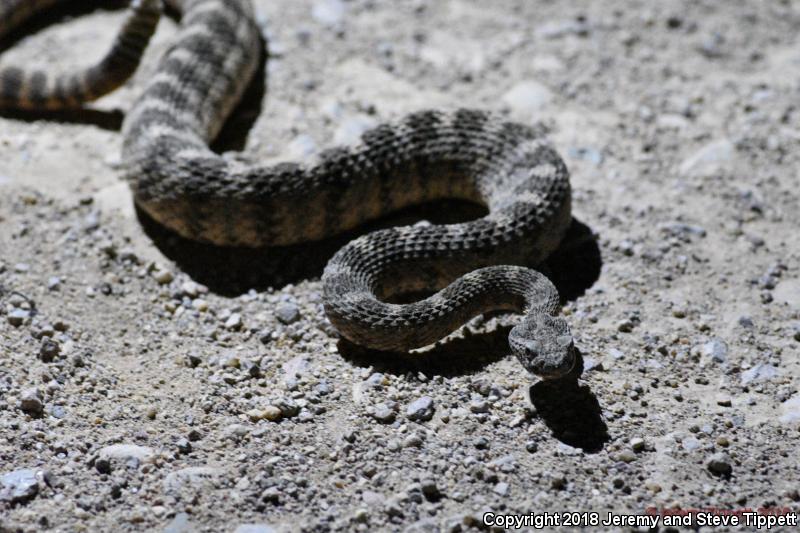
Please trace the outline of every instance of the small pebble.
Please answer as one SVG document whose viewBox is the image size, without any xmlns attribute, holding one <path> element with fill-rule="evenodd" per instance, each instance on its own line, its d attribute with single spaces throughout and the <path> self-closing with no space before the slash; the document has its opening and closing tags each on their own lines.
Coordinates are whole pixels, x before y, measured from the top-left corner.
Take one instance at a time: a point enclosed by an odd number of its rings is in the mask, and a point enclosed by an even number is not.
<svg viewBox="0 0 800 533">
<path fill-rule="evenodd" d="M 248 435 L 250 430 L 245 425 L 239 424 L 231 424 L 225 428 L 224 432 L 228 438 L 239 439 L 244 437 Z"/>
<path fill-rule="evenodd" d="M 720 33 L 714 32 L 700 43 L 697 48 L 700 53 L 709 59 L 714 59 L 722 57 L 726 54 L 725 43 L 725 39 Z"/>
<path fill-rule="evenodd" d="M 202 292 L 204 292 L 208 289 L 203 288 L 197 283 L 193 281 L 187 281 L 181 284 L 181 289 L 182 293 L 191 298 L 195 298 Z"/>
<path fill-rule="evenodd" d="M 624 352 L 616 348 L 609 348 L 607 352 L 608 355 L 617 360 L 624 358 Z"/>
<path fill-rule="evenodd" d="M 248 523 L 237 526 L 233 533 L 277 533 L 276 529 L 269 525 L 263 524 Z M 265 494 L 262 493 L 262 500 L 267 501 L 273 501 L 273 495 L 267 495 L 268 500 L 265 500 Z M 279 501 L 276 498 L 275 501 Z"/>
<path fill-rule="evenodd" d="M 736 149 L 734 143 L 727 139 L 722 139 L 710 142 L 685 159 L 681 164 L 679 168 L 679 172 L 684 175 L 699 175 L 704 176 L 711 175 L 723 168 L 732 159 L 735 154 Z"/>
<path fill-rule="evenodd" d="M 617 323 L 616 328 L 619 332 L 628 333 L 632 331 L 634 327 L 634 325 L 631 321 L 626 319 L 621 321 Z"/>
<path fill-rule="evenodd" d="M 403 447 L 408 448 L 412 448 L 412 447 L 416 448 L 421 447 L 423 441 L 421 437 L 415 433 L 408 436 L 403 442 Z"/>
<path fill-rule="evenodd" d="M 715 475 L 726 477 L 732 473 L 733 468 L 731 462 L 731 460 L 727 454 L 721 452 L 717 452 L 709 457 L 706 462 L 706 467 Z"/>
<path fill-rule="evenodd" d="M 298 415 L 301 409 L 299 405 L 293 400 L 289 398 L 282 398 L 273 404 L 280 409 L 282 417 L 286 418 L 290 418 Z"/>
<path fill-rule="evenodd" d="M 795 394 L 784 402 L 781 407 L 782 414 L 779 420 L 786 425 L 797 425 L 800 421 L 800 394 Z"/>
<path fill-rule="evenodd" d="M 6 501 L 13 504 L 27 501 L 35 497 L 39 491 L 39 481 L 37 475 L 37 471 L 33 469 L 21 469 L 9 472 L 0 476 L 0 502 Z"/>
<path fill-rule="evenodd" d="M 280 408 L 274 405 L 266 405 L 261 411 L 261 418 L 271 421 L 277 421 L 281 419 L 282 413 Z"/>
<path fill-rule="evenodd" d="M 9 324 L 15 327 L 20 327 L 29 316 L 29 312 L 26 310 L 17 308 L 10 311 L 7 316 L 7 320 Z"/>
<path fill-rule="evenodd" d="M 424 396 L 407 405 L 406 415 L 410 420 L 417 421 L 428 421 L 433 417 L 434 411 L 434 403 L 432 398 L 428 396 Z"/>
<path fill-rule="evenodd" d="M 242 316 L 238 313 L 234 313 L 226 320 L 225 325 L 226 329 L 233 330 L 239 330 L 242 326 Z"/>
<path fill-rule="evenodd" d="M 164 285 L 168 284 L 172 282 L 174 278 L 174 276 L 171 271 L 162 268 L 158 268 L 152 272 L 152 276 L 159 284 Z"/>
<path fill-rule="evenodd" d="M 175 515 L 175 517 L 167 524 L 163 530 L 163 533 L 191 533 L 196 530 L 196 525 L 190 521 L 190 517 L 188 513 L 183 512 Z"/>
<path fill-rule="evenodd" d="M 225 353 L 219 358 L 218 363 L 220 367 L 227 368 L 240 368 L 241 364 L 241 361 L 237 352 L 230 351 Z"/>
<path fill-rule="evenodd" d="M 625 463 L 629 463 L 636 460 L 636 456 L 633 451 L 627 450 L 623 450 L 618 454 L 617 459 Z"/>
<path fill-rule="evenodd" d="M 391 407 L 384 403 L 378 403 L 373 409 L 371 414 L 373 418 L 379 422 L 388 424 L 394 422 L 396 416 L 394 411 Z"/>
<path fill-rule="evenodd" d="M 646 446 L 645 440 L 639 437 L 635 437 L 630 440 L 630 445 L 634 452 L 640 452 L 644 450 Z"/>
<path fill-rule="evenodd" d="M 656 494 L 662 491 L 662 487 L 658 484 L 654 482 L 648 482 L 644 484 L 646 485 L 645 486 L 648 490 L 654 494 Z"/>
<path fill-rule="evenodd" d="M 281 490 L 277 487 L 273 486 L 266 489 L 262 492 L 260 498 L 262 502 L 276 504 L 280 502 L 281 498 Z"/>
<path fill-rule="evenodd" d="M 98 472 L 107 474 L 118 468 L 131 469 L 137 469 L 143 464 L 150 463 L 154 460 L 156 455 L 154 449 L 148 447 L 130 444 L 116 444 L 104 447 L 98 450 L 94 459 L 94 466 Z"/>
<path fill-rule="evenodd" d="M 509 107 L 518 118 L 524 120 L 529 118 L 539 111 L 551 101 L 553 96 L 551 91 L 539 82 L 532 80 L 518 82 L 501 97 L 504 104 Z"/>
<path fill-rule="evenodd" d="M 202 362 L 202 358 L 196 353 L 192 352 L 186 355 L 186 364 L 191 368 L 197 368 Z"/>
<path fill-rule="evenodd" d="M 473 445 L 478 449 L 487 449 L 489 446 L 489 441 L 484 437 L 478 437 L 473 441 Z"/>
<path fill-rule="evenodd" d="M 601 151 L 592 147 L 571 147 L 567 149 L 567 155 L 571 158 L 589 162 L 598 167 L 603 161 L 604 157 Z M 620 246 L 620 250 L 623 254 L 628 256 L 633 255 L 633 251 L 632 247 L 626 248 L 623 250 Z"/>
<path fill-rule="evenodd" d="M 751 317 L 745 315 L 738 318 L 738 324 L 744 328 L 748 329 L 752 329 L 754 327 L 754 323 Z"/>
<path fill-rule="evenodd" d="M 284 303 L 278 306 L 275 312 L 275 315 L 279 322 L 287 325 L 296 322 L 300 317 L 300 311 L 296 304 Z"/>
<path fill-rule="evenodd" d="M 44 362 L 48 363 L 53 361 L 57 357 L 60 352 L 60 347 L 58 343 L 53 340 L 49 337 L 43 337 L 42 340 L 39 351 L 39 358 Z"/>
<path fill-rule="evenodd" d="M 489 403 L 482 399 L 477 399 L 470 402 L 470 411 L 474 413 L 485 413 L 489 411 Z"/>
<path fill-rule="evenodd" d="M 681 27 L 683 23 L 683 19 L 678 16 L 674 15 L 668 17 L 666 22 L 669 29 L 676 29 Z"/>
<path fill-rule="evenodd" d="M 717 405 L 725 407 L 731 407 L 732 403 L 732 399 L 729 397 L 725 396 L 723 397 L 718 397 L 716 401 Z"/>
<path fill-rule="evenodd" d="M 442 496 L 440 491 L 435 481 L 431 479 L 425 479 L 421 481 L 421 489 L 426 499 L 430 501 L 438 501 Z"/>
<path fill-rule="evenodd" d="M 180 453 L 185 454 L 191 453 L 193 448 L 191 442 L 187 438 L 181 437 L 176 443 L 177 448 Z"/>
<path fill-rule="evenodd" d="M 702 345 L 701 352 L 704 356 L 712 358 L 710 359 L 717 363 L 726 363 L 728 348 L 726 342 L 720 339 L 715 338 Z"/>
<path fill-rule="evenodd" d="M 55 331 L 54 327 L 49 324 L 45 323 L 35 323 L 31 329 L 31 334 L 34 338 L 42 340 L 46 338 L 54 337 Z"/>
<path fill-rule="evenodd" d="M 312 7 L 311 15 L 313 19 L 322 24 L 328 26 L 334 26 L 340 23 L 346 14 L 347 6 L 342 0 L 316 0 Z"/>
<path fill-rule="evenodd" d="M 96 230 L 100 225 L 100 221 L 99 214 L 97 211 L 93 211 L 87 215 L 84 220 L 84 229 L 89 232 Z"/>
<path fill-rule="evenodd" d="M 583 368 L 584 372 L 601 371 L 605 370 L 603 362 L 591 357 L 585 356 L 583 358 Z"/>
<path fill-rule="evenodd" d="M 769 364 L 756 364 L 756 365 L 740 374 L 740 380 L 742 385 L 747 385 L 753 382 L 769 381 L 781 375 L 781 371 L 779 368 Z"/>
<path fill-rule="evenodd" d="M 41 394 L 37 388 L 30 388 L 23 391 L 20 396 L 19 405 L 20 410 L 32 416 L 37 417 L 41 416 L 44 410 L 44 405 L 42 401 Z"/>
<path fill-rule="evenodd" d="M 498 482 L 493 488 L 493 492 L 501 496 L 505 496 L 508 494 L 509 488 L 509 484 L 505 482 Z"/>
</svg>

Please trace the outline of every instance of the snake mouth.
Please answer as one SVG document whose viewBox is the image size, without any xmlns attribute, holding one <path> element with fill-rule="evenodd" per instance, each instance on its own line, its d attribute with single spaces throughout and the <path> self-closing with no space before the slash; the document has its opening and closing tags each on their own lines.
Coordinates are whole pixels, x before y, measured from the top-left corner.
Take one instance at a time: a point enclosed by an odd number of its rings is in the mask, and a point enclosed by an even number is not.
<svg viewBox="0 0 800 533">
<path fill-rule="evenodd" d="M 564 359 L 560 365 L 555 366 L 547 364 L 540 365 L 534 370 L 531 371 L 543 380 L 554 380 L 562 378 L 570 374 L 575 367 L 576 360 L 574 356 L 574 352 L 571 349 L 570 353 L 571 357 Z"/>
<path fill-rule="evenodd" d="M 547 343 L 540 340 L 518 339 L 514 344 L 514 351 L 519 360 L 528 371 L 544 380 L 553 380 L 562 378 L 569 374 L 575 366 L 576 360 L 574 345 L 571 335 L 559 335 Z"/>
</svg>

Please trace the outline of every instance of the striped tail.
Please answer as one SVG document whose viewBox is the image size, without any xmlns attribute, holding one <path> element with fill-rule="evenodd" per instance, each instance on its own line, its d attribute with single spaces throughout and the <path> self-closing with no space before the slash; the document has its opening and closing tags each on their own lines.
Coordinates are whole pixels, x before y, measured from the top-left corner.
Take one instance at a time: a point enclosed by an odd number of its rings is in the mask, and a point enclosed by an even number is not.
<svg viewBox="0 0 800 533">
<path fill-rule="evenodd" d="M 77 108 L 110 92 L 122 85 L 136 69 L 160 18 L 160 0 L 132 0 L 127 17 L 110 50 L 98 63 L 78 72 L 52 75 L 42 70 L 26 70 L 20 67 L 10 66 L 0 69 L 0 109 L 56 110 Z M 0 5 L 0 38 L 37 13 L 57 3 L 62 0 L 11 0 Z"/>
</svg>

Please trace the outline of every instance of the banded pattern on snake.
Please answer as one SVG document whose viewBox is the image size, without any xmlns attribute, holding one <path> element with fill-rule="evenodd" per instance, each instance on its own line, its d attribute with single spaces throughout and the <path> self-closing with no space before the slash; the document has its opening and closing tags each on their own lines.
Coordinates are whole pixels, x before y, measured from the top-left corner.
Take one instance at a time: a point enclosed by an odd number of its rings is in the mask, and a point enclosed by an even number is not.
<svg viewBox="0 0 800 533">
<path fill-rule="evenodd" d="M 122 163 L 137 204 L 155 220 L 187 238 L 222 245 L 268 246 L 318 240 L 410 205 L 445 198 L 464 199 L 486 205 L 488 216 L 460 224 L 401 227 L 376 231 L 353 240 L 332 257 L 323 274 L 324 306 L 331 323 L 349 340 L 371 348 L 404 351 L 425 346 L 449 334 L 477 314 L 500 310 L 521 312 L 525 315 L 509 334 L 510 348 L 529 371 L 544 378 L 562 377 L 572 368 L 575 357 L 572 337 L 565 319 L 558 317 L 559 293 L 544 275 L 525 266 L 539 264 L 557 247 L 571 221 L 569 175 L 563 161 L 544 139 L 540 129 L 506 121 L 495 115 L 476 110 L 420 111 L 365 132 L 359 145 L 326 150 L 314 162 L 252 167 L 222 158 L 208 148 L 252 77 L 260 60 L 260 37 L 250 0 L 169 0 L 182 17 L 178 35 L 124 121 Z M 13 68 L 0 70 L 0 107 L 54 108 L 75 106 L 114 88 L 133 72 L 156 24 L 160 7 L 158 0 L 134 0 L 125 26 L 104 61 L 81 73 L 49 79 L 44 75 Z M 0 5 L 0 35 L 58 0 L 4 0 Z M 432 296 L 410 304 L 386 303 L 396 293 L 436 290 Z"/>
</svg>

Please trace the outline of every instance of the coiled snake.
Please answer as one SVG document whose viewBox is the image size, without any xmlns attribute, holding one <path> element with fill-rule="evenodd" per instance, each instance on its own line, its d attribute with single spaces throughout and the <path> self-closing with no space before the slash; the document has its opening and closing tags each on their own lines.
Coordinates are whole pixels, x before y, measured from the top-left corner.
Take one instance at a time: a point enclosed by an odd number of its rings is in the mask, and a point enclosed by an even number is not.
<svg viewBox="0 0 800 533">
<path fill-rule="evenodd" d="M 565 319 L 556 316 L 560 301 L 554 285 L 540 273 L 522 265 L 539 265 L 561 240 L 571 220 L 569 175 L 563 161 L 535 129 L 477 110 L 421 111 L 366 132 L 357 146 L 327 150 L 312 163 L 250 166 L 221 158 L 208 147 L 250 81 L 260 59 L 260 37 L 250 0 L 167 0 L 182 15 L 179 34 L 124 120 L 122 164 L 138 205 L 154 219 L 182 236 L 219 245 L 282 245 L 320 239 L 413 204 L 452 197 L 480 203 L 488 208 L 488 216 L 465 223 L 391 228 L 369 233 L 350 242 L 334 255 L 323 272 L 324 306 L 331 323 L 349 340 L 374 349 L 404 351 L 434 343 L 477 314 L 500 310 L 525 313 L 509 335 L 510 348 L 529 371 L 544 378 L 561 377 L 571 369 L 575 358 L 572 337 Z M 10 67 L 0 70 L 0 107 L 57 109 L 76 107 L 117 87 L 134 71 L 160 16 L 159 0 L 134 0 L 122 30 L 104 60 L 84 71 L 57 76 Z M 60 0 L 1 0 L 0 5 L 0 37 L 33 15 Z M 386 303 L 396 293 L 421 290 L 436 291 L 432 296 L 410 304 Z"/>
</svg>

